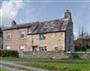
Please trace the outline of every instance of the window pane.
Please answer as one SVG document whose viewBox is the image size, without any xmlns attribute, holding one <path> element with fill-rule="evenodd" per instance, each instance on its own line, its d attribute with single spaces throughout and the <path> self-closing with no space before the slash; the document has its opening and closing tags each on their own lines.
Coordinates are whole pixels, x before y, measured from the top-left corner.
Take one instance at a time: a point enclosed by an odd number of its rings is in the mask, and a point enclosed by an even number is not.
<svg viewBox="0 0 90 71">
<path fill-rule="evenodd" d="M 41 47 L 39 47 L 39 50 L 42 51 L 47 51 L 47 47 L 45 46 Z"/>
<path fill-rule="evenodd" d="M 11 33 L 7 33 L 6 35 L 6 39 L 11 39 Z"/>
<path fill-rule="evenodd" d="M 25 32 L 21 32 L 20 35 L 21 38 L 25 38 Z"/>
<path fill-rule="evenodd" d="M 12 48 L 9 46 L 6 47 L 8 50 Z"/>
<path fill-rule="evenodd" d="M 45 39 L 45 35 L 43 34 L 39 34 L 40 40 L 44 40 Z"/>
<path fill-rule="evenodd" d="M 21 50 L 19 51 L 24 51 L 25 49 L 25 45 L 21 45 L 19 49 Z"/>
</svg>

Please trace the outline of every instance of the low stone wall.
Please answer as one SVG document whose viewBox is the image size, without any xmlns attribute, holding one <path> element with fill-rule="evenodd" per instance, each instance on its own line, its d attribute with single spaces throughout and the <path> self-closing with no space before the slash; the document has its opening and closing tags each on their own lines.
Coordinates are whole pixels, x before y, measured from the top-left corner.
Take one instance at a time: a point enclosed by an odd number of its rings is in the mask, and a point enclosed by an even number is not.
<svg viewBox="0 0 90 71">
<path fill-rule="evenodd" d="M 51 58 L 56 59 L 69 58 L 71 54 L 72 53 L 59 52 L 23 52 L 19 54 L 21 55 L 19 56 L 23 57 L 36 58 Z M 73 52 L 81 58 L 84 59 L 88 59 L 89 58 L 90 60 L 90 52 Z"/>
<path fill-rule="evenodd" d="M 84 59 L 90 59 L 90 52 L 73 52 L 81 58 Z M 71 53 L 66 53 L 70 56 Z"/>
<path fill-rule="evenodd" d="M 56 58 L 54 59 L 58 58 L 56 59 L 64 58 L 68 58 L 67 54 L 63 52 L 22 52 L 24 53 L 20 53 L 20 56 L 24 57 L 37 58 Z"/>
</svg>

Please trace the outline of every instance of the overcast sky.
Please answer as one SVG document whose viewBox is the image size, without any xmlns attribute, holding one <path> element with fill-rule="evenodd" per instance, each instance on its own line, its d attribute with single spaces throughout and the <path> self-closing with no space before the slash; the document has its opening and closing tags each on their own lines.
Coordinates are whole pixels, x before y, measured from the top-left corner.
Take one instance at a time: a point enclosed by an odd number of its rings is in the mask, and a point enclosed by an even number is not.
<svg viewBox="0 0 90 71">
<path fill-rule="evenodd" d="M 10 25 L 10 24 L 12 20 L 16 20 L 17 24 L 22 24 L 30 22 L 50 20 L 62 18 L 64 15 L 65 10 L 68 9 L 70 10 L 72 14 L 72 18 L 74 25 L 74 34 L 77 35 L 79 30 L 79 26 L 80 27 L 84 26 L 85 31 L 89 33 L 90 35 L 90 0 L 0 0 L 0 25 L 3 26 Z"/>
</svg>

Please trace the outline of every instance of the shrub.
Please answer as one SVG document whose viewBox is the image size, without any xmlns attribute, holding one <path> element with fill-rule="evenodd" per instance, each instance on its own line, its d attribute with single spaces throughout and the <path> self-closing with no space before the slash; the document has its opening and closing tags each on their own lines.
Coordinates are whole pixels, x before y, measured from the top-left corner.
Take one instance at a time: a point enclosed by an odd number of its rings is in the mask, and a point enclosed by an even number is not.
<svg viewBox="0 0 90 71">
<path fill-rule="evenodd" d="M 3 57 L 19 57 L 19 55 L 18 51 L 6 50 L 0 50 L 0 56 Z"/>
<path fill-rule="evenodd" d="M 85 51 L 88 49 L 86 47 L 81 47 L 83 48 L 80 50 Z"/>
<path fill-rule="evenodd" d="M 70 56 L 71 59 L 80 59 L 80 56 L 76 53 L 71 53 Z"/>
</svg>

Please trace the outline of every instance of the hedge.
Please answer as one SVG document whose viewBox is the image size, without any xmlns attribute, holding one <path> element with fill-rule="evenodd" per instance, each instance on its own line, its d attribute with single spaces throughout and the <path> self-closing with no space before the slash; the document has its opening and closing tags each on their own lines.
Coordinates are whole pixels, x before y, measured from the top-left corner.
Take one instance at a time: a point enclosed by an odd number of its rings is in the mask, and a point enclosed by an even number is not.
<svg viewBox="0 0 90 71">
<path fill-rule="evenodd" d="M 8 50 L 0 50 L 0 56 L 3 57 L 19 57 L 19 55 L 18 51 Z"/>
<path fill-rule="evenodd" d="M 71 53 L 70 56 L 71 59 L 80 59 L 80 56 L 76 53 Z"/>
</svg>

